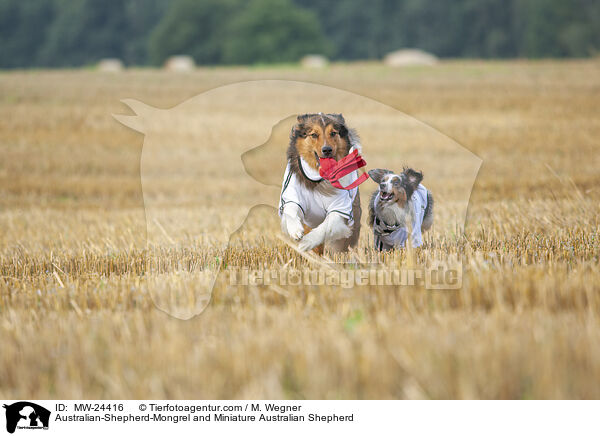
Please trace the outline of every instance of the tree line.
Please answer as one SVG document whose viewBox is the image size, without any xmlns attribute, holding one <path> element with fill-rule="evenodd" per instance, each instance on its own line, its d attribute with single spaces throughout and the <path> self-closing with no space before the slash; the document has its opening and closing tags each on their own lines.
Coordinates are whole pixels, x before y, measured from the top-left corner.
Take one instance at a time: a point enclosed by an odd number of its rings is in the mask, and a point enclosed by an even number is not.
<svg viewBox="0 0 600 436">
<path fill-rule="evenodd" d="M 102 58 L 117 57 L 129 65 L 160 65 L 172 54 L 189 54 L 200 65 L 294 62 L 306 54 L 323 54 L 336 60 L 377 59 L 398 48 L 420 48 L 441 57 L 507 58 L 512 57 L 583 57 L 595 55 L 600 49 L 600 0 L 348 0 L 344 1 L 320 0 L 0 0 L 0 68 L 67 67 L 92 65 Z"/>
</svg>

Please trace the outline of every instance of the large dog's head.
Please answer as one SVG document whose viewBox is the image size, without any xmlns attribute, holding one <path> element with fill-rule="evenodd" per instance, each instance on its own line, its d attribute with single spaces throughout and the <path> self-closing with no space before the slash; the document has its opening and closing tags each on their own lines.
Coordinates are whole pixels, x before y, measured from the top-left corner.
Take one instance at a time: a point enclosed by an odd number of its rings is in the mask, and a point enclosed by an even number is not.
<svg viewBox="0 0 600 436">
<path fill-rule="evenodd" d="M 319 158 L 332 158 L 339 160 L 348 154 L 351 147 L 350 133 L 341 114 L 305 114 L 297 117 L 297 123 L 292 129 L 290 136 L 290 151 L 295 152 L 314 169 L 319 169 Z"/>
</svg>

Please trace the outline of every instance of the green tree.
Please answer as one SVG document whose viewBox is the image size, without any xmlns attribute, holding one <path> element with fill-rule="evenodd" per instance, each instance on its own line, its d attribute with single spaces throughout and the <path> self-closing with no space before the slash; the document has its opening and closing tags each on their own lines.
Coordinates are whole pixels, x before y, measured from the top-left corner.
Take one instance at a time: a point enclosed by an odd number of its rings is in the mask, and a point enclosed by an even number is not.
<svg viewBox="0 0 600 436">
<path fill-rule="evenodd" d="M 128 25 L 128 31 L 129 35 L 126 41 L 123 37 L 123 60 L 129 64 L 149 64 L 148 45 L 148 41 L 151 34 L 164 15 L 169 5 L 169 0 L 127 0 L 125 8 L 125 12 Z"/>
<path fill-rule="evenodd" d="M 38 65 L 38 60 L 40 49 L 46 37 L 49 26 L 53 19 L 55 10 L 53 2 L 48 0 L 31 0 L 27 1 L 17 0 L 0 0 L 0 68 L 30 67 Z"/>
<path fill-rule="evenodd" d="M 99 59 L 107 57 L 117 57 L 129 64 L 147 63 L 147 39 L 150 32 L 159 20 L 169 0 L 113 0 L 109 1 L 87 0 L 54 0 L 55 13 L 47 32 L 46 37 L 39 54 L 39 62 L 44 65 L 57 67 L 68 66 L 79 66 L 96 63 Z"/>
<path fill-rule="evenodd" d="M 227 23 L 235 13 L 240 4 L 238 0 L 204 0 L 200 2 L 195 0 L 178 0 L 172 3 L 166 14 L 154 30 L 150 36 L 148 48 L 150 62 L 155 65 L 161 65 L 170 55 L 186 54 L 192 56 L 197 63 L 204 64 L 217 64 L 222 62 L 223 48 L 226 36 Z"/>
<path fill-rule="evenodd" d="M 95 62 L 101 58 L 108 57 L 122 57 L 124 37 L 127 33 L 127 23 L 125 17 L 125 0 L 114 0 L 110 2 L 99 2 L 95 0 L 58 0 L 56 17 L 49 29 L 46 41 L 40 53 L 43 64 L 49 66 L 79 66 Z"/>
<path fill-rule="evenodd" d="M 234 16 L 227 27 L 227 33 L 224 43 L 223 59 L 226 63 L 241 64 L 283 62 L 296 62 L 305 54 L 329 54 L 330 46 L 323 34 L 317 16 L 312 12 L 294 5 L 290 0 L 250 0 L 247 6 Z"/>
<path fill-rule="evenodd" d="M 329 0 L 295 0 L 296 4 L 315 12 L 330 44 L 332 46 L 331 55 L 338 59 L 361 59 L 378 58 L 389 51 L 402 45 L 399 41 L 403 39 L 402 29 L 397 20 L 399 11 L 403 3 L 395 0 L 352 0 L 341 2 L 337 2 Z"/>
<path fill-rule="evenodd" d="M 594 55 L 600 51 L 600 0 L 346 0 L 342 2 L 332 0 L 0 0 L 0 68 L 81 66 L 94 63 L 104 57 L 118 57 L 129 65 L 162 64 L 167 57 L 176 54 L 189 54 L 200 64 L 275 62 L 295 61 L 306 53 L 322 53 L 338 59 L 378 59 L 393 50 L 408 47 L 421 48 L 443 57 L 557 57 Z"/>
</svg>

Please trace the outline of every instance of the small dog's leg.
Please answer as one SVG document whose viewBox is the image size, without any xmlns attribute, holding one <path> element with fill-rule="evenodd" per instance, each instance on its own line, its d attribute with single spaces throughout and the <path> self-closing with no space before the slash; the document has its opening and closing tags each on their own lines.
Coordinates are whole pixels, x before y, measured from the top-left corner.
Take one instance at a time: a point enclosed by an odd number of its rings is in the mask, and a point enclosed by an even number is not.
<svg viewBox="0 0 600 436">
<path fill-rule="evenodd" d="M 388 244 L 381 239 L 381 236 L 374 234 L 374 249 L 377 251 L 381 251 L 383 252 L 392 250 L 396 247 Z"/>
<path fill-rule="evenodd" d="M 299 240 L 303 237 L 304 233 L 304 228 L 300 218 L 302 212 L 297 204 L 289 203 L 284 206 L 284 209 L 281 218 L 281 228 L 283 233 L 291 238 L 295 240 Z"/>
<path fill-rule="evenodd" d="M 299 243 L 299 250 L 306 251 L 312 249 L 322 244 L 327 241 L 350 237 L 352 231 L 348 225 L 347 220 L 337 213 L 330 213 L 321 224 L 303 237 Z"/>
<path fill-rule="evenodd" d="M 424 215 L 423 222 L 421 228 L 424 231 L 428 230 L 432 227 L 434 219 L 434 199 L 432 194 L 428 190 L 427 195 L 427 206 L 425 210 Z"/>
</svg>

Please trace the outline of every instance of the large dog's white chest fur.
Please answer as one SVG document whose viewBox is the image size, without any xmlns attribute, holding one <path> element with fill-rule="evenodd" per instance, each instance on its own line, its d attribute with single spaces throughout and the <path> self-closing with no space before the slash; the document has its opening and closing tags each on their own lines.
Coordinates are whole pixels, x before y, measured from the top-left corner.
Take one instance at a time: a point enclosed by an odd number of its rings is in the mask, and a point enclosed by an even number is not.
<svg viewBox="0 0 600 436">
<path fill-rule="evenodd" d="M 289 163 L 286 168 L 279 204 L 279 216 L 283 214 L 286 204 L 296 204 L 301 210 L 301 219 L 304 224 L 312 228 L 316 227 L 324 221 L 327 215 L 334 213 L 340 215 L 347 220 L 350 226 L 353 221 L 353 215 L 352 210 L 354 201 L 359 187 L 349 190 L 336 189 L 329 183 L 325 181 L 320 182 L 315 189 L 311 189 L 297 179 L 302 176 L 290 171 Z M 320 176 L 315 170 L 303 166 L 303 170 L 312 181 L 319 180 Z M 348 184 L 358 179 L 358 174 L 355 170 L 344 178 L 343 183 Z"/>
</svg>

